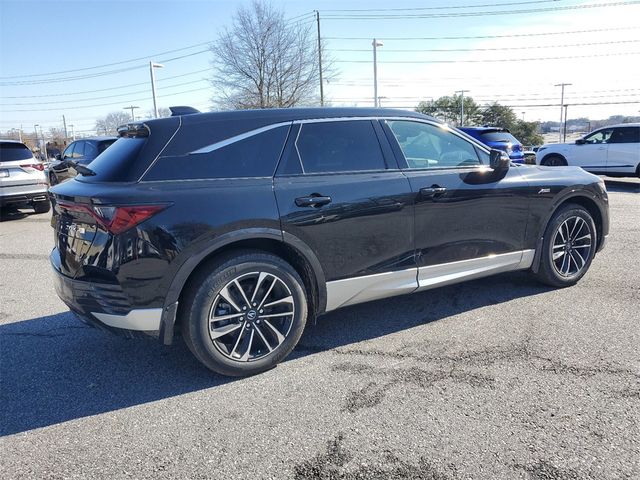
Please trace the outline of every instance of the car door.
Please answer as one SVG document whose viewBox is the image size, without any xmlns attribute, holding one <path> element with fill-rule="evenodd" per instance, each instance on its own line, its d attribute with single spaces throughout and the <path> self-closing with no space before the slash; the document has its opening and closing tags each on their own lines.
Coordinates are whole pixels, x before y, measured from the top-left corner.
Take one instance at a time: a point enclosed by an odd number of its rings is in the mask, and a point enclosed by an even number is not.
<svg viewBox="0 0 640 480">
<path fill-rule="evenodd" d="M 603 173 L 606 171 L 608 152 L 608 143 L 613 131 L 613 128 L 606 128 L 596 131 L 584 137 L 584 142 L 576 142 L 576 144 L 571 146 L 567 156 L 567 163 L 571 166 L 578 166 L 588 171 L 595 173 Z"/>
<path fill-rule="evenodd" d="M 412 196 L 408 180 L 398 168 L 389 146 L 383 151 L 375 130 L 381 128 L 368 119 L 342 119 L 338 120 L 304 121 L 294 124 L 274 181 L 274 187 L 284 235 L 293 235 L 310 247 L 322 265 L 327 282 L 327 311 L 343 306 L 415 290 L 417 269 L 414 256 Z"/>
<path fill-rule="evenodd" d="M 606 173 L 625 175 L 633 175 L 637 170 L 640 160 L 640 126 L 627 126 L 623 127 L 615 127 L 608 142 L 607 164 Z"/>
<path fill-rule="evenodd" d="M 445 125 L 420 121 L 388 119 L 382 123 L 404 174 L 408 177 L 415 200 L 415 240 L 420 288 L 427 288 L 493 272 L 515 269 L 533 259 L 533 251 L 524 249 L 529 206 L 528 184 L 518 170 L 517 166 L 501 171 L 494 171 L 487 166 L 489 155 L 485 150 Z"/>
</svg>

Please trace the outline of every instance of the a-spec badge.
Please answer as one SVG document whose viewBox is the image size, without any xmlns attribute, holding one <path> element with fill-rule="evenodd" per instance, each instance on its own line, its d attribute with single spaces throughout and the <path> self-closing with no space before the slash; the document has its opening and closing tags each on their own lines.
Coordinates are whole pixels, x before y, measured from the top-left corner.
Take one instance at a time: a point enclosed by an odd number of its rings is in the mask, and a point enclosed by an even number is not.
<svg viewBox="0 0 640 480">
<path fill-rule="evenodd" d="M 538 193 L 539 194 L 551 193 L 550 192 L 550 188 L 541 188 Z"/>
</svg>

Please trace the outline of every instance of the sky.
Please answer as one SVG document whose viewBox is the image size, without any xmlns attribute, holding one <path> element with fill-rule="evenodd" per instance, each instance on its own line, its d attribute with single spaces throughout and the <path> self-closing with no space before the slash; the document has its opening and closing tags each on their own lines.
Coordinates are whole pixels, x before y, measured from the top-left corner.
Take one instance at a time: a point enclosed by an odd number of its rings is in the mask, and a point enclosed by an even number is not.
<svg viewBox="0 0 640 480">
<path fill-rule="evenodd" d="M 272 0 L 272 4 L 284 11 L 285 17 L 309 27 L 309 35 L 317 35 L 313 10 L 319 10 L 326 55 L 334 60 L 335 75 L 325 86 L 325 98 L 333 106 L 373 106 L 372 38 L 380 39 L 384 46 L 378 47 L 378 91 L 382 106 L 412 109 L 420 102 L 465 89 L 479 104 L 494 101 L 511 106 L 525 120 L 560 120 L 560 83 L 570 83 L 564 92 L 569 117 L 605 118 L 611 115 L 639 115 L 640 101 L 640 1 L 592 0 L 366 0 Z M 96 119 L 131 105 L 137 106 L 136 115 L 147 118 L 153 109 L 148 61 L 163 63 L 164 68 L 155 70 L 159 106 L 190 105 L 204 111 L 212 109 L 213 88 L 210 83 L 212 55 L 207 47 L 231 21 L 235 11 L 248 0 L 64 1 L 0 0 L 0 132 L 16 127 L 30 133 L 38 123 L 44 130 L 62 127 L 62 115 L 78 134 L 93 134 Z"/>
</svg>

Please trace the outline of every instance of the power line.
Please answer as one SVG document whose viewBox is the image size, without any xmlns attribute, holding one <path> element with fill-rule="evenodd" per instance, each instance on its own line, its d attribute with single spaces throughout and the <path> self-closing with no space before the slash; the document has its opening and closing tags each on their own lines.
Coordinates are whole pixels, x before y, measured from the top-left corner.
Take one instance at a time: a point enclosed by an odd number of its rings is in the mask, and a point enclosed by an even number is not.
<svg viewBox="0 0 640 480">
<path fill-rule="evenodd" d="M 463 52 L 486 51 L 497 51 L 520 50 L 538 49 L 578 47 L 633 43 L 640 43 L 640 39 L 635 39 L 633 40 L 625 40 L 601 42 L 582 43 L 558 45 L 544 45 L 534 46 L 512 47 L 482 48 L 447 49 L 385 49 L 384 52 Z M 328 51 L 339 52 L 363 52 L 370 53 L 370 49 L 327 49 Z"/>
<path fill-rule="evenodd" d="M 398 60 L 380 61 L 377 63 L 386 64 L 444 64 L 467 63 L 489 63 L 512 62 L 529 61 L 552 60 L 559 60 L 584 58 L 607 57 L 617 56 L 638 55 L 640 52 L 627 52 L 623 53 L 596 54 L 586 55 L 561 56 L 551 57 L 540 57 L 528 58 L 506 59 L 493 59 L 471 60 Z M 362 60 L 334 60 L 335 63 L 371 63 L 370 61 Z"/>
<path fill-rule="evenodd" d="M 631 0 L 629 1 L 611 2 L 605 3 L 572 5 L 529 9 L 511 10 L 502 10 L 471 12 L 441 13 L 419 14 L 421 13 L 403 14 L 356 14 L 350 15 L 346 14 L 338 15 L 333 15 L 327 14 L 322 17 L 327 20 L 388 20 L 411 19 L 438 18 L 460 18 L 486 16 L 510 15 L 564 11 L 609 7 L 633 5 L 640 3 L 638 0 Z"/>
<path fill-rule="evenodd" d="M 530 0 L 528 1 L 513 2 L 503 3 L 458 5 L 456 6 L 439 6 L 423 7 L 401 8 L 366 9 L 341 9 L 323 10 L 323 12 L 363 12 L 361 11 L 372 12 L 399 11 L 418 11 L 460 9 L 471 8 L 494 7 L 513 6 L 530 4 L 553 3 L 557 3 L 559 0 Z"/>
<path fill-rule="evenodd" d="M 458 40 L 481 39 L 512 38 L 539 36 L 548 36 L 589 33 L 617 31 L 632 30 L 640 29 L 635 26 L 633 27 L 619 27 L 599 29 L 593 29 L 553 32 L 543 32 L 525 33 L 498 35 L 464 36 L 448 36 L 426 37 L 385 37 L 379 39 L 385 41 L 405 41 L 428 40 Z M 324 37 L 325 40 L 371 40 L 371 37 Z"/>
</svg>

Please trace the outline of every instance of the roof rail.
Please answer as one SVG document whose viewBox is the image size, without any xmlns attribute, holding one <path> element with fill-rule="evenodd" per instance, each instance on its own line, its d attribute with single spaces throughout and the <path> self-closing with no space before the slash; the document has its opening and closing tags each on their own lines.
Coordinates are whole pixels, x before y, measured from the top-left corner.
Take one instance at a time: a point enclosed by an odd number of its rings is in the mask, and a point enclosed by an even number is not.
<svg viewBox="0 0 640 480">
<path fill-rule="evenodd" d="M 201 113 L 200 111 L 192 107 L 188 106 L 172 106 L 174 107 L 169 107 L 169 108 L 171 112 L 171 116 L 177 116 Z"/>
</svg>

